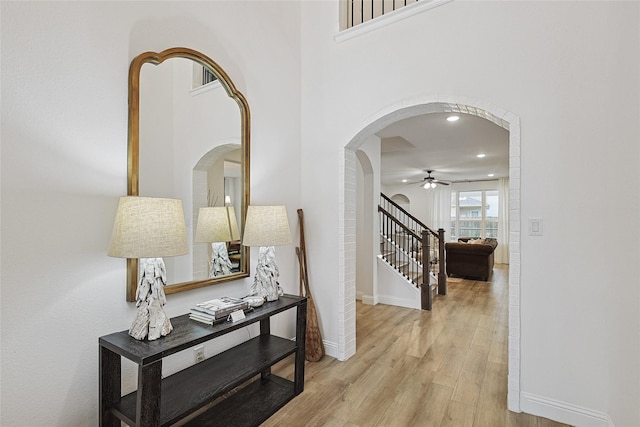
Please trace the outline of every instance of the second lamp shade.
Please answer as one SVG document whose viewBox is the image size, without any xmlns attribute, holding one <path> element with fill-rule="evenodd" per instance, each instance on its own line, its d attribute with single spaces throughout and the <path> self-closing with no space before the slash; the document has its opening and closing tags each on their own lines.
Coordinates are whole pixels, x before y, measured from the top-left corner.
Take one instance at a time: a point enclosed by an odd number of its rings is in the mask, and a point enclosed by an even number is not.
<svg viewBox="0 0 640 427">
<path fill-rule="evenodd" d="M 286 245 L 292 243 L 288 219 L 285 206 L 264 206 L 250 205 L 248 207 L 244 230 L 243 240 L 242 244 L 245 246 L 273 246 Z"/>
<path fill-rule="evenodd" d="M 195 238 L 195 242 L 226 242 L 239 240 L 238 226 L 235 214 L 234 207 L 207 207 L 205 208 L 200 208 L 199 211 Z"/>
</svg>

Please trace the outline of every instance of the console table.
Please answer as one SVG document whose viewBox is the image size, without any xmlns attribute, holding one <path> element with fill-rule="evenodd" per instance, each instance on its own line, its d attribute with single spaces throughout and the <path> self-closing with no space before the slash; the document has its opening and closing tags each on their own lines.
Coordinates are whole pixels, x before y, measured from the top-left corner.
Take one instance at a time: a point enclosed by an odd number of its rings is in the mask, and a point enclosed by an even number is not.
<svg viewBox="0 0 640 427">
<path fill-rule="evenodd" d="M 99 337 L 99 416 L 100 426 L 119 427 L 122 421 L 131 426 L 168 426 L 180 421 L 188 426 L 257 426 L 304 390 L 305 343 L 307 298 L 284 294 L 275 302 L 268 302 L 248 313 L 245 319 L 233 323 L 227 322 L 211 326 L 191 320 L 188 315 L 172 318 L 173 330 L 169 335 L 153 341 L 139 341 L 129 336 L 127 330 Z M 170 376 L 162 379 L 162 358 L 216 338 L 256 322 L 260 322 L 260 335 Z M 276 314 L 296 307 L 296 341 L 270 335 L 270 317 Z M 129 359 L 138 365 L 138 389 L 121 397 L 121 357 Z M 291 354 L 295 354 L 294 382 L 271 374 L 271 366 Z M 221 398 L 229 392 L 229 397 Z"/>
</svg>

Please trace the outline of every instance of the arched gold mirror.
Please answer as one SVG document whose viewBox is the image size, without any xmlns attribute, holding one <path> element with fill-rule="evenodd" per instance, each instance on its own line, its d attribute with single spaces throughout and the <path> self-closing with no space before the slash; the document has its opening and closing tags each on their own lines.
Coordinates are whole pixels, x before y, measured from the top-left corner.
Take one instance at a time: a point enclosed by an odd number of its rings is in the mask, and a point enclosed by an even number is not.
<svg viewBox="0 0 640 427">
<path fill-rule="evenodd" d="M 250 115 L 246 99 L 235 87 L 228 75 L 216 62 L 201 53 L 191 49 L 178 47 L 159 52 L 146 52 L 139 55 L 131 62 L 129 73 L 128 195 L 177 198 L 182 200 L 191 248 L 189 255 L 166 258 L 167 284 L 164 291 L 169 294 L 237 279 L 248 276 L 249 266 L 248 249 L 239 243 L 247 207 L 249 203 Z M 195 238 L 200 207 L 227 207 L 228 218 L 237 221 L 238 231 L 230 242 L 202 242 Z M 139 272 L 139 259 L 127 259 L 127 301 L 135 301 Z M 212 261 L 213 254 L 221 243 L 230 263 L 228 270 L 214 272 Z"/>
</svg>

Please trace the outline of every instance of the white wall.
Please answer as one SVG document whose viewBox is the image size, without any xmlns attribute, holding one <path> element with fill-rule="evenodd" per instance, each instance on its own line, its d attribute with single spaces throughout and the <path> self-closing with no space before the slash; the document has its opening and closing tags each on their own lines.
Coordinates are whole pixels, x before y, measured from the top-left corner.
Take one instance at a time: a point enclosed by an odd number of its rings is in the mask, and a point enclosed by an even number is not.
<svg viewBox="0 0 640 427">
<path fill-rule="evenodd" d="M 141 52 L 183 46 L 199 50 L 218 62 L 248 100 L 251 111 L 251 202 L 258 204 L 287 204 L 293 235 L 297 239 L 295 209 L 301 207 L 300 192 L 300 5 L 296 2 L 1 2 L 2 121 L 1 138 L 2 203 L 1 316 L 1 426 L 90 426 L 98 424 L 98 336 L 128 328 L 135 313 L 134 304 L 125 302 L 125 261 L 106 255 L 118 198 L 126 193 L 128 63 Z M 191 303 L 227 294 L 241 296 L 249 289 L 249 279 L 168 296 L 167 312 L 171 317 L 187 312 Z M 297 264 L 293 245 L 277 248 L 282 284 L 288 293 L 297 293 Z M 251 331 L 243 330 L 206 349 L 208 355 L 247 337 Z M 287 316 L 280 316 L 271 329 L 285 337 L 295 333 Z M 194 360 L 189 352 L 165 363 L 165 374 Z M 135 388 L 135 371 L 131 364 L 124 364 L 125 392 Z M 254 269 L 258 249 L 251 250 Z M 310 259 L 310 271 L 317 264 Z"/>
<path fill-rule="evenodd" d="M 526 409 L 551 414 L 554 404 L 563 416 L 574 409 L 587 408 L 580 414 L 588 419 L 591 410 L 599 423 L 609 416 L 616 426 L 640 425 L 640 372 L 640 295 L 634 267 L 640 258 L 638 218 L 640 214 L 639 149 L 639 2 L 454 2 L 349 40 L 335 43 L 337 4 L 330 2 L 303 2 L 302 104 L 304 121 L 302 131 L 303 202 L 311 225 L 308 239 L 314 261 L 329 266 L 339 265 L 340 232 L 340 214 L 345 158 L 344 147 L 387 106 L 408 104 L 419 98 L 460 96 L 503 107 L 521 118 L 521 221 L 540 216 L 544 218 L 544 237 L 521 236 L 521 398 Z M 314 271 L 310 280 L 323 284 L 323 294 L 315 296 L 319 311 L 334 322 L 323 325 L 326 340 L 341 340 L 341 274 L 333 268 Z M 601 180 L 592 179 L 598 171 Z"/>
<path fill-rule="evenodd" d="M 2 426 L 97 424 L 97 336 L 127 328 L 134 314 L 133 304 L 125 302 L 125 262 L 105 256 L 118 197 L 126 193 L 127 71 L 130 60 L 143 51 L 185 46 L 200 50 L 220 63 L 249 102 L 252 121 L 252 203 L 260 204 L 286 203 L 295 236 L 295 208 L 305 208 L 310 280 L 326 341 L 336 343 L 343 332 L 337 315 L 340 309 L 339 240 L 344 147 L 386 107 L 424 96 L 464 96 L 504 107 L 522 118 L 522 219 L 541 216 L 545 221 L 545 236 L 522 238 L 522 388 L 524 393 L 609 415 L 616 426 L 640 425 L 640 293 L 637 280 L 640 205 L 639 100 L 639 2 L 454 2 L 359 37 L 336 44 L 338 2 L 1 2 L 2 178 L 1 342 Z M 237 295 L 248 288 L 248 280 L 169 296 L 169 315 L 183 314 L 192 302 L 224 294 Z M 283 284 L 287 292 L 297 292 L 297 268 L 293 246 L 277 248 Z M 184 360 L 179 358 L 168 367 L 176 369 Z M 289 334 L 283 318 L 278 329 Z"/>
<path fill-rule="evenodd" d="M 374 292 L 374 281 L 373 277 L 374 267 L 374 260 L 372 257 L 372 240 L 374 236 L 371 232 L 371 211 L 370 207 L 371 197 L 371 189 L 373 178 L 373 171 L 369 160 L 362 151 L 357 153 L 356 170 L 356 184 L 357 188 L 356 211 L 356 299 L 366 301 L 371 304 Z"/>
<path fill-rule="evenodd" d="M 414 185 L 384 185 L 381 189 L 383 193 L 390 197 L 396 194 L 403 194 L 409 199 L 410 203 L 409 213 L 410 213 L 431 228 L 437 231 L 437 226 L 433 225 L 430 220 L 430 193 L 416 184 Z"/>
<path fill-rule="evenodd" d="M 358 198 L 356 208 L 356 297 L 369 304 L 377 304 L 377 277 L 376 258 L 380 251 L 379 236 L 379 225 L 377 208 L 380 197 L 380 161 L 381 155 L 380 138 L 376 136 L 370 136 L 356 153 L 358 174 L 357 179 Z"/>
</svg>

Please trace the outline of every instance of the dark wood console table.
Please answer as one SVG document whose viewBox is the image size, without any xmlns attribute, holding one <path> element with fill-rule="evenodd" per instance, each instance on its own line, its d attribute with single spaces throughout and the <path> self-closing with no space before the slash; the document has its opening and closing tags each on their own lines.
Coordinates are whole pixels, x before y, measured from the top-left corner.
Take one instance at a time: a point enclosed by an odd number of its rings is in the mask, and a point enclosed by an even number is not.
<svg viewBox="0 0 640 427">
<path fill-rule="evenodd" d="M 245 319 L 233 323 L 229 322 L 209 326 L 192 320 L 186 315 L 171 319 L 174 329 L 168 336 L 152 341 L 139 341 L 129 336 L 127 330 L 99 337 L 99 416 L 100 426 L 119 427 L 122 421 L 132 426 L 166 426 L 185 421 L 187 426 L 257 426 L 304 390 L 305 343 L 307 298 L 284 294 L 276 302 L 268 302 L 247 314 Z M 162 379 L 162 358 L 216 338 L 256 322 L 260 322 L 260 335 L 170 376 Z M 270 334 L 270 316 L 293 308 L 297 310 L 296 341 L 285 339 Z M 131 393 L 121 397 L 121 360 L 122 356 L 138 364 L 138 389 Z M 271 366 L 291 354 L 295 354 L 295 373 L 293 382 L 271 374 Z M 235 388 L 234 393 L 224 399 L 218 399 Z M 258 373 L 260 377 L 250 382 Z"/>
</svg>

